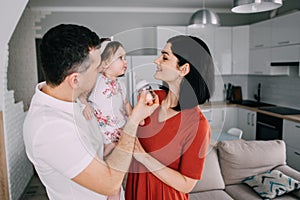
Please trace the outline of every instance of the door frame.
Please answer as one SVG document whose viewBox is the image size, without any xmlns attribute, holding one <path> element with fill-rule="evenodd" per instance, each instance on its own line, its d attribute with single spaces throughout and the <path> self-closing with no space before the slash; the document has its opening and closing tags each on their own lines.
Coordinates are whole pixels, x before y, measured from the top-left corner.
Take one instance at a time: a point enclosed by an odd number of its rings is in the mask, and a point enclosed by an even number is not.
<svg viewBox="0 0 300 200">
<path fill-rule="evenodd" d="M 4 130 L 3 115 L 1 111 L 0 112 L 0 199 L 3 200 L 9 200 L 9 190 L 8 185 L 7 168 L 6 158 L 5 143 Z"/>
</svg>

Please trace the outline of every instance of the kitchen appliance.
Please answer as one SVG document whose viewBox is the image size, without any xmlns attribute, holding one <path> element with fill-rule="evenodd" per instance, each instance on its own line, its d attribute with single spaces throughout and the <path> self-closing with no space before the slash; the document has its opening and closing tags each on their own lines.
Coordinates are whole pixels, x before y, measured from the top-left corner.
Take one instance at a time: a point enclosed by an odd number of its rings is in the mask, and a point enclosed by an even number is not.
<svg viewBox="0 0 300 200">
<path fill-rule="evenodd" d="M 293 66 L 299 66 L 300 60 L 300 45 L 289 45 L 290 42 L 288 41 L 284 41 L 286 46 L 282 46 L 276 47 L 271 48 L 271 61 L 270 66 L 273 67 Z"/>
<path fill-rule="evenodd" d="M 295 115 L 300 114 L 300 110 L 290 108 L 286 107 L 282 107 L 278 106 L 279 107 L 275 106 L 277 107 L 261 107 L 258 109 L 262 110 L 278 114 L 285 115 Z"/>
<path fill-rule="evenodd" d="M 256 133 L 256 140 L 267 140 L 282 139 L 282 131 L 283 119 L 269 115 L 258 112 L 257 113 Z"/>
</svg>

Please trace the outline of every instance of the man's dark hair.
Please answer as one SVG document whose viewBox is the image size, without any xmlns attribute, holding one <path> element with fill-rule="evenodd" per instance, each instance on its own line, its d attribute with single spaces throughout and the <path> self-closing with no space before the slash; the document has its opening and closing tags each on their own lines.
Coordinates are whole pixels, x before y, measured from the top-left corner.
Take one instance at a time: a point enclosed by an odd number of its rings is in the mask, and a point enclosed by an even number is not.
<svg viewBox="0 0 300 200">
<path fill-rule="evenodd" d="M 96 48 L 100 48 L 100 39 L 96 33 L 83 26 L 76 25 L 70 24 L 62 24 L 52 28 L 43 36 L 40 48 L 41 50 L 41 57 L 42 67 L 44 74 L 46 82 L 51 85 L 56 86 L 62 83 L 65 78 L 70 74 L 76 72 L 80 67 L 82 71 L 86 70 L 89 66 L 89 53 L 91 49 Z"/>
</svg>

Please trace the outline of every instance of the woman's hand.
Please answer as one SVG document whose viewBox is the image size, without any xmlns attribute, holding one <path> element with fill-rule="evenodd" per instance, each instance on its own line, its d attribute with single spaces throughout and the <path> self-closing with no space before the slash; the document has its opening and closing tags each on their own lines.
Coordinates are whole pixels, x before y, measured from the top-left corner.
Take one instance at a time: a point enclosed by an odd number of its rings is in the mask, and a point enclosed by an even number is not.
<svg viewBox="0 0 300 200">
<path fill-rule="evenodd" d="M 193 189 L 195 185 L 198 180 L 190 178 L 180 173 L 180 172 L 170 168 L 164 165 L 157 160 L 145 151 L 144 149 L 137 138 L 136 137 L 134 151 L 133 155 L 136 160 L 142 164 L 155 176 L 163 182 L 168 185 L 179 191 L 186 193 L 188 193 Z"/>
<path fill-rule="evenodd" d="M 83 111 L 82 111 L 84 116 L 86 119 L 87 120 L 91 120 L 94 115 L 94 110 L 90 104 L 86 104 L 86 105 Z"/>
</svg>

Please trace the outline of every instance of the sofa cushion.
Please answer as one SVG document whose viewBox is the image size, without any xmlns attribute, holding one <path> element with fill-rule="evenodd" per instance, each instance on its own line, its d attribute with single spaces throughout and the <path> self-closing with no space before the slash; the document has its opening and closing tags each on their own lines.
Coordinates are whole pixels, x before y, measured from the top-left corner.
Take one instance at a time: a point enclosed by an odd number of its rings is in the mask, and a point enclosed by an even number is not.
<svg viewBox="0 0 300 200">
<path fill-rule="evenodd" d="M 272 170 L 267 172 L 252 176 L 248 177 L 242 181 L 247 184 L 263 198 L 272 199 L 294 190 L 300 188 L 300 181 L 298 181 L 292 178 L 277 170 Z"/>
<path fill-rule="evenodd" d="M 208 154 L 205 161 L 204 169 L 201 180 L 198 181 L 192 191 L 193 192 L 203 191 L 217 189 L 224 189 L 225 187 L 224 181 L 221 174 L 219 163 L 216 150 L 215 148 L 211 148 L 211 149 Z"/>
<path fill-rule="evenodd" d="M 261 197 L 251 188 L 245 184 L 241 183 L 240 184 L 236 184 L 227 186 L 225 188 L 225 192 L 227 192 L 233 199 L 248 200 L 261 200 Z"/>
<path fill-rule="evenodd" d="M 224 190 L 212 190 L 210 191 L 206 191 L 202 192 L 194 193 L 189 194 L 189 199 L 192 200 L 233 200 L 233 198 L 227 194 Z"/>
<path fill-rule="evenodd" d="M 226 185 L 231 184 L 237 184 L 247 177 L 251 176 L 268 171 L 279 165 L 286 164 L 286 152 L 285 145 L 284 141 L 280 140 L 258 141 L 233 140 L 231 141 L 222 141 L 218 143 L 218 149 L 221 171 L 223 175 L 224 181 Z"/>
<path fill-rule="evenodd" d="M 229 185 L 225 187 L 225 192 L 229 194 L 233 199 L 240 200 L 262 200 L 262 198 L 251 188 L 245 184 L 242 183 L 240 184 Z M 282 196 L 276 198 L 276 200 L 298 200 L 300 199 L 290 193 L 289 193 Z"/>
<path fill-rule="evenodd" d="M 276 169 L 293 178 L 297 180 L 300 180 L 300 172 L 294 169 L 287 165 L 282 165 L 275 168 Z M 296 190 L 291 193 L 299 198 L 297 199 L 300 199 L 300 189 Z"/>
</svg>

